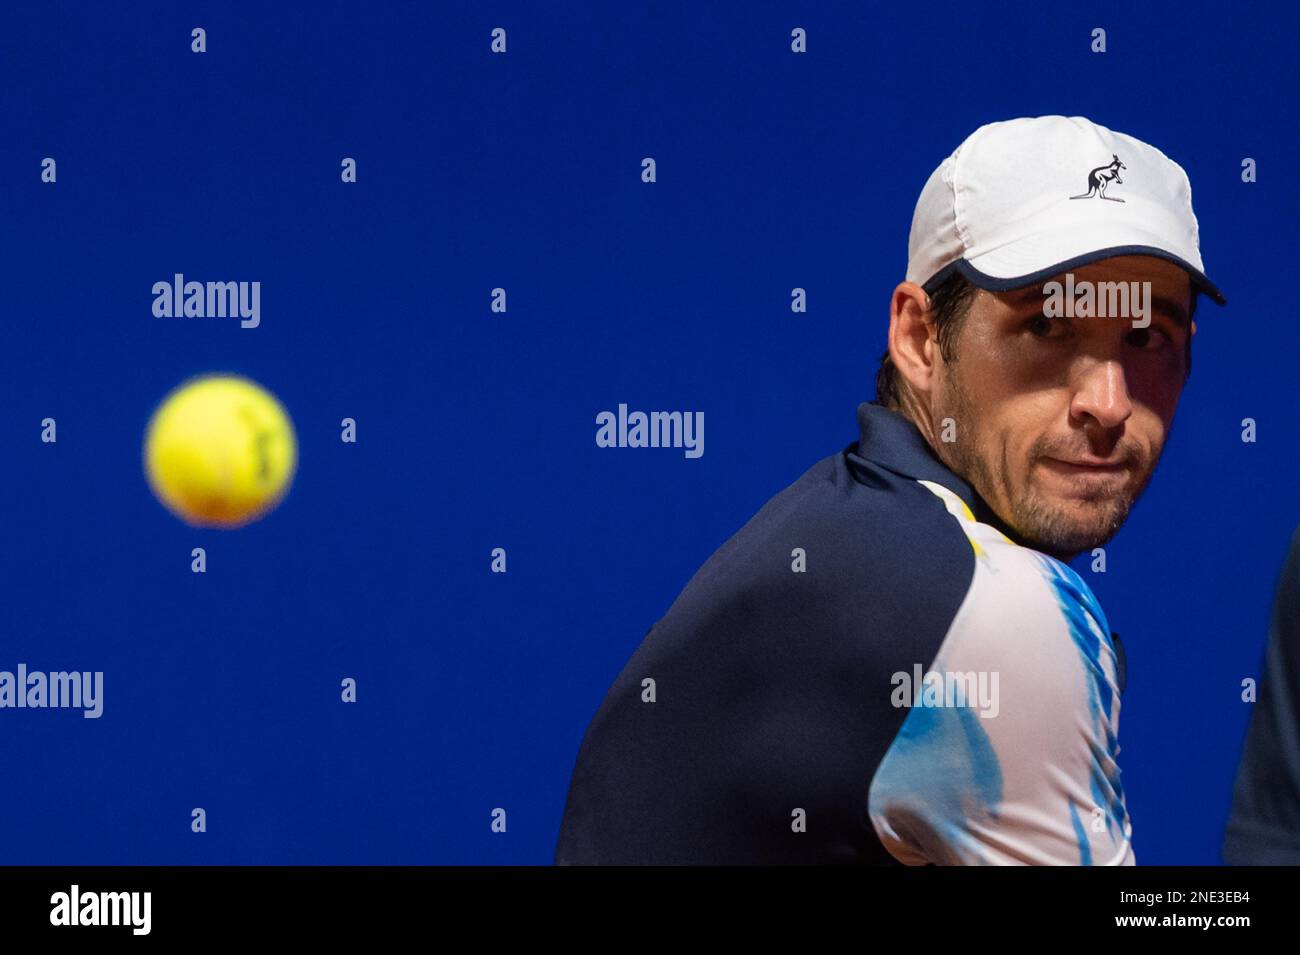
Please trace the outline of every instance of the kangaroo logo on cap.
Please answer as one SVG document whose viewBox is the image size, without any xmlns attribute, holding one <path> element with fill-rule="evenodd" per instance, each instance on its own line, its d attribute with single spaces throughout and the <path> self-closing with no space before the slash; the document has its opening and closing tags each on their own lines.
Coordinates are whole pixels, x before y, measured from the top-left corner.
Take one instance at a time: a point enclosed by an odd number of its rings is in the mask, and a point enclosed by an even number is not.
<svg viewBox="0 0 1300 955">
<path fill-rule="evenodd" d="M 1123 180 L 1119 176 L 1119 170 L 1127 168 L 1119 159 L 1116 154 L 1112 154 L 1112 163 L 1092 169 L 1088 175 L 1088 190 L 1085 194 L 1068 197 L 1072 199 L 1082 199 L 1089 198 L 1095 195 L 1102 199 L 1111 201 L 1124 202 L 1122 198 L 1106 196 L 1105 191 L 1108 184 L 1112 181 L 1123 184 Z"/>
</svg>

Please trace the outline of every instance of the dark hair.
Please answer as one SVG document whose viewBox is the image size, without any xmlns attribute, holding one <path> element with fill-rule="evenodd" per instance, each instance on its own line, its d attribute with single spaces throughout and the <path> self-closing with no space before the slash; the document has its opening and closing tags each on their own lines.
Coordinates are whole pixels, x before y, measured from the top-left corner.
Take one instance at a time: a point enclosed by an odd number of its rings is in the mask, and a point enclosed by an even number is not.
<svg viewBox="0 0 1300 955">
<path fill-rule="evenodd" d="M 956 360 L 955 345 L 978 288 L 955 270 L 930 295 L 931 321 L 935 324 L 937 341 L 944 361 L 950 364 Z M 898 371 L 886 349 L 876 376 L 876 397 L 873 403 L 898 410 L 901 402 L 900 381 Z M 1192 362 L 1190 325 L 1195 314 L 1199 291 L 1193 286 L 1188 314 L 1188 332 L 1185 353 L 1185 379 L 1190 376 Z"/>
</svg>

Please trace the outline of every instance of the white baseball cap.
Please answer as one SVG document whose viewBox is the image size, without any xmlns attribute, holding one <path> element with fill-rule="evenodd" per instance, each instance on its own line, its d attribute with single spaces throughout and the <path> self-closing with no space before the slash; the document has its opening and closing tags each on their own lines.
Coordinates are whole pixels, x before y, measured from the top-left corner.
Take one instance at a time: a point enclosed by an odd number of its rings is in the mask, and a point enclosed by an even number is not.
<svg viewBox="0 0 1300 955">
<path fill-rule="evenodd" d="M 978 287 L 998 292 L 1028 286 L 1079 266 L 1117 255 L 1150 255 L 1173 262 L 1189 272 L 1193 287 L 1223 306 L 1227 300 L 1204 273 L 1189 180 L 1184 170 L 1157 148 L 1079 117 L 1045 116 L 996 122 L 979 127 L 931 174 L 917 202 L 911 227 L 906 278 L 930 292 L 956 270 Z"/>
</svg>

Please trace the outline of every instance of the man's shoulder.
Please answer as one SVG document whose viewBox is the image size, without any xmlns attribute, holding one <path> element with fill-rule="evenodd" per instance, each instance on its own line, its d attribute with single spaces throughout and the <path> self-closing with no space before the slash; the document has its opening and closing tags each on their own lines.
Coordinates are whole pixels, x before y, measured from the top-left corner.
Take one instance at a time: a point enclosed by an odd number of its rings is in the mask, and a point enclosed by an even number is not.
<svg viewBox="0 0 1300 955">
<path fill-rule="evenodd" d="M 695 630 L 714 626 L 741 626 L 764 629 L 798 627 L 846 628 L 857 636 L 905 624 L 913 630 L 942 633 L 972 577 L 974 555 L 967 539 L 938 498 L 917 481 L 856 458 L 853 445 L 818 461 L 772 497 L 700 567 L 656 627 Z"/>
<path fill-rule="evenodd" d="M 633 862 L 892 861 L 864 819 L 872 776 L 906 714 L 891 704 L 892 675 L 932 660 L 960 606 L 973 571 L 973 549 L 937 497 L 913 479 L 884 471 L 858 473 L 849 455 L 842 451 L 818 461 L 768 501 L 700 567 L 664 616 L 651 628 L 616 680 L 583 738 L 568 802 L 556 861 Z M 790 835 L 792 806 L 807 806 L 821 833 L 816 841 Z"/>
</svg>

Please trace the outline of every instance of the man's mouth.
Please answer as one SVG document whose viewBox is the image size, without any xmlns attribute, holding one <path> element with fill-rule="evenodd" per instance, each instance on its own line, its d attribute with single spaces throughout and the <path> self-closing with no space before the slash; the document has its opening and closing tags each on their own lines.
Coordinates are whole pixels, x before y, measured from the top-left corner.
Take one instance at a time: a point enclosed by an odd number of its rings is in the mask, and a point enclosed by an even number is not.
<svg viewBox="0 0 1300 955">
<path fill-rule="evenodd" d="M 1045 463 L 1059 470 L 1081 473 L 1094 473 L 1098 474 L 1121 473 L 1127 470 L 1127 466 L 1123 459 L 1112 460 L 1089 458 L 1067 459 L 1048 457 L 1043 459 Z"/>
<path fill-rule="evenodd" d="M 1055 489 L 1054 493 L 1066 498 L 1081 498 L 1093 501 L 1112 498 L 1124 494 L 1131 480 L 1130 472 L 1131 466 L 1125 459 L 1111 460 L 1092 458 L 1081 458 L 1065 459 L 1046 457 L 1040 460 L 1042 479 L 1047 487 Z"/>
</svg>

